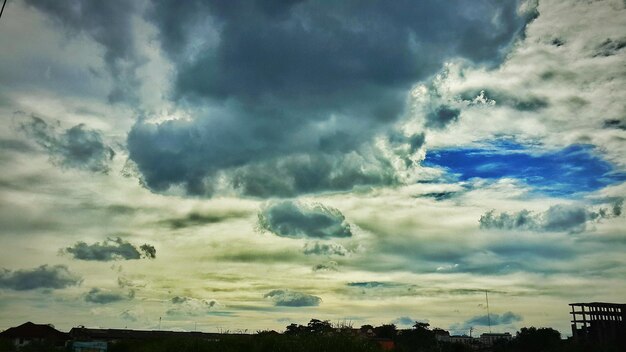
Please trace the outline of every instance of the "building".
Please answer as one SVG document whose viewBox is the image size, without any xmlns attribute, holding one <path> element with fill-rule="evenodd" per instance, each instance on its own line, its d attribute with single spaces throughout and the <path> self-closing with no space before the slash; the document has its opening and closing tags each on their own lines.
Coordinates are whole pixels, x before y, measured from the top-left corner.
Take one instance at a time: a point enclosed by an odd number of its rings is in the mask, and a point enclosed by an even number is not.
<svg viewBox="0 0 626 352">
<path fill-rule="evenodd" d="M 57 330 L 50 324 L 35 324 L 31 322 L 27 322 L 19 326 L 10 328 L 0 333 L 0 338 L 6 339 L 12 341 L 15 347 L 22 347 L 34 343 L 48 344 L 55 346 L 64 346 L 66 341 L 70 339 L 68 334 Z"/>
<path fill-rule="evenodd" d="M 440 342 L 450 342 L 450 335 L 449 331 L 444 330 L 439 328 L 434 328 L 432 331 L 435 336 L 435 339 Z"/>
<path fill-rule="evenodd" d="M 471 345 L 474 344 L 474 338 L 471 337 L 466 335 L 452 335 L 454 336 L 450 336 L 450 340 L 448 340 L 452 343 L 455 343 L 467 345 Z"/>
<path fill-rule="evenodd" d="M 571 311 L 570 313 L 572 317 L 571 324 L 573 338 L 580 341 L 585 341 L 596 344 L 626 346 L 626 304 L 621 304 L 596 302 L 590 303 L 570 303 Z"/>
<path fill-rule="evenodd" d="M 485 333 L 481 334 L 480 339 L 481 344 L 485 345 L 486 346 L 493 346 L 494 343 L 499 340 L 504 340 L 509 341 L 513 338 L 511 334 L 507 332 L 503 333 Z"/>
</svg>

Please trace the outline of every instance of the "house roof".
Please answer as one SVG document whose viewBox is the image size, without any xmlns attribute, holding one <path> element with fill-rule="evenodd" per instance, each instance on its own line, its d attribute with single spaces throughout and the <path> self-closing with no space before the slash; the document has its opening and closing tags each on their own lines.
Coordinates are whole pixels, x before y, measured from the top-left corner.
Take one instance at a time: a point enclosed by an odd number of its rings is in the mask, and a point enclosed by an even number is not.
<svg viewBox="0 0 626 352">
<path fill-rule="evenodd" d="M 70 339 L 68 334 L 57 330 L 49 324 L 35 324 L 31 322 L 27 322 L 19 326 L 10 328 L 0 333 L 0 337 L 5 338 L 23 338 L 32 339 L 37 338 L 41 339 L 62 340 Z"/>
</svg>

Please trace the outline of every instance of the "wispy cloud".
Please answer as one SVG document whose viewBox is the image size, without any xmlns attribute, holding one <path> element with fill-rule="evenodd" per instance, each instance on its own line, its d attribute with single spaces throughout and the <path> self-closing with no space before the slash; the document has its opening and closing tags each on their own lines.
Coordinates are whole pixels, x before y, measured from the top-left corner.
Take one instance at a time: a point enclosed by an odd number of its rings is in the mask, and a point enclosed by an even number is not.
<svg viewBox="0 0 626 352">
<path fill-rule="evenodd" d="M 124 292 L 112 291 L 104 289 L 98 288 L 92 288 L 85 296 L 85 301 L 90 303 L 101 304 L 107 304 L 122 301 L 133 299 L 135 294 L 133 290 L 129 290 L 128 292 Z"/>
<path fill-rule="evenodd" d="M 81 169 L 94 172 L 108 173 L 109 169 L 109 164 L 115 155 L 115 151 L 104 142 L 100 131 L 88 129 L 82 124 L 77 125 L 61 132 L 57 132 L 55 127 L 40 118 L 32 115 L 29 120 L 21 123 L 20 128 L 49 154 L 52 162 L 63 167 Z"/>
<path fill-rule="evenodd" d="M 479 223 L 482 229 L 493 229 L 548 232 L 553 231 L 579 232 L 584 231 L 588 222 L 593 221 L 620 216 L 622 211 L 623 200 L 618 200 L 609 208 L 601 208 L 594 210 L 578 205 L 556 205 L 552 206 L 543 213 L 535 213 L 528 210 L 524 210 L 511 214 L 504 212 L 497 215 L 493 209 L 480 217 Z"/>
</svg>

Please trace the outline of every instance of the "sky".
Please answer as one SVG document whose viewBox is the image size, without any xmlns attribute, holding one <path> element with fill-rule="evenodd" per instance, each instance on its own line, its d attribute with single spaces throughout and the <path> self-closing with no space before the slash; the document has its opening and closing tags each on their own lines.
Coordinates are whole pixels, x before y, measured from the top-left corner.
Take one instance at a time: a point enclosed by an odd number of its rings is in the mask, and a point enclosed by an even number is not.
<svg viewBox="0 0 626 352">
<path fill-rule="evenodd" d="M 488 332 L 514 332 L 523 326 L 553 327 L 566 336 L 571 334 L 568 302 L 626 302 L 626 209 L 626 2 L 620 0 L 588 1 L 352 1 L 203 1 L 139 0 L 83 1 L 9 0 L 0 23 L 0 330 L 29 321 L 52 324 L 64 331 L 76 326 L 115 328 L 251 332 L 305 323 L 314 318 L 353 325 L 393 323 L 404 329 L 419 321 L 459 334 Z"/>
</svg>

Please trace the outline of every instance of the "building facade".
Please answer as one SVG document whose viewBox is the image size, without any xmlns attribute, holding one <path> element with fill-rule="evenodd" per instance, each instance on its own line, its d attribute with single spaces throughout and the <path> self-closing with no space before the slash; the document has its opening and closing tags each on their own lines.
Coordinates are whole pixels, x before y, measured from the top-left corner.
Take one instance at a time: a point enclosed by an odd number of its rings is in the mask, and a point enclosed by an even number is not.
<svg viewBox="0 0 626 352">
<path fill-rule="evenodd" d="M 573 303 L 569 304 L 571 308 L 570 313 L 572 317 L 571 324 L 573 338 L 580 341 L 585 341 L 596 344 L 626 346 L 626 304 L 607 303 L 599 302 L 593 302 L 591 303 Z"/>
</svg>

